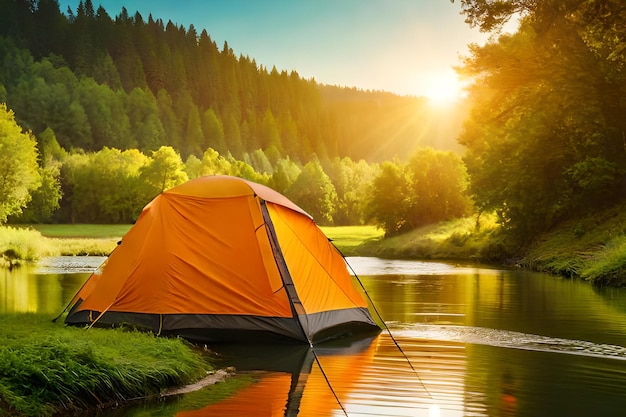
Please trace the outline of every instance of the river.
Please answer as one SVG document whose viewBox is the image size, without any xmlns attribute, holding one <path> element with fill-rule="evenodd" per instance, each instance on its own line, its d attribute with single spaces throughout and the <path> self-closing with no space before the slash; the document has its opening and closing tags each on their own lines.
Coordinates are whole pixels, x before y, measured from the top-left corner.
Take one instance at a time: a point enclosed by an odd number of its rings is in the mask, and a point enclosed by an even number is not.
<svg viewBox="0 0 626 417">
<path fill-rule="evenodd" d="M 208 416 L 361 416 L 426 416 L 431 417 L 466 416 L 569 416 L 621 416 L 626 414 L 626 289 L 595 288 L 586 283 L 527 271 L 495 269 L 485 266 L 356 257 L 348 259 L 387 327 L 378 337 L 320 346 L 311 351 L 305 347 L 262 348 L 246 346 L 215 347 L 225 365 L 233 364 L 248 383 L 225 398 L 218 385 L 193 393 L 154 403 L 134 405 L 101 416 L 170 416 L 185 417 Z M 49 258 L 36 267 L 3 272 L 5 278 L 0 280 L 0 312 L 26 311 L 57 315 L 103 258 Z"/>
</svg>

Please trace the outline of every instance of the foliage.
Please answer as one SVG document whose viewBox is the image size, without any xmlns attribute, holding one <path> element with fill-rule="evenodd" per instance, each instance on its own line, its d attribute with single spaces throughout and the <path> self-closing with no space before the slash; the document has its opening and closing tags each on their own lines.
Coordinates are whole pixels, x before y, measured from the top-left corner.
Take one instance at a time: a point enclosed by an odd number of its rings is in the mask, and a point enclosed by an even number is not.
<svg viewBox="0 0 626 417">
<path fill-rule="evenodd" d="M 466 59 L 462 71 L 476 80 L 470 95 L 474 107 L 459 141 L 468 147 L 465 160 L 471 179 L 471 190 L 479 211 L 497 211 L 503 226 L 518 242 L 529 242 L 538 234 L 568 219 L 615 204 L 620 198 L 626 176 L 626 155 L 623 138 L 626 124 L 620 115 L 626 110 L 623 56 L 608 53 L 606 42 L 623 33 L 623 3 L 614 1 L 597 3 L 593 1 L 562 2 L 553 0 L 539 2 L 522 0 L 500 2 L 496 5 L 482 0 L 463 0 L 462 5 L 468 21 L 484 30 L 492 30 L 511 17 L 514 12 L 521 13 L 520 27 L 517 33 L 504 35 L 482 47 L 473 46 L 471 56 Z"/>
<path fill-rule="evenodd" d="M 369 198 L 372 182 L 379 170 L 378 164 L 369 164 L 362 160 L 356 162 L 347 157 L 345 158 L 335 158 L 327 164 L 324 168 L 334 186 L 337 193 L 337 207 L 333 219 L 335 225 L 360 225 L 366 223 L 366 206 Z"/>
<path fill-rule="evenodd" d="M 374 162 L 399 154 L 404 155 L 431 136 L 439 143 L 453 142 L 462 113 L 457 109 L 436 120 L 423 99 L 321 85 L 301 78 L 298 73 L 264 68 L 247 57 L 237 57 L 226 41 L 220 49 L 207 33 L 150 17 L 146 20 L 138 13 L 129 15 L 125 8 L 112 19 L 103 7 L 94 8 L 90 0 L 79 3 L 77 10 L 62 14 L 55 1 L 43 0 L 27 3 L 1 2 L 0 52 L 5 59 L 0 64 L 2 92 L 18 123 L 31 129 L 38 141 L 43 185 L 37 192 L 29 192 L 32 202 L 23 216 L 11 216 L 11 222 L 132 222 L 154 195 L 188 178 L 215 174 L 234 175 L 269 185 L 297 201 L 322 224 L 363 224 L 368 221 L 366 205 L 371 183 L 379 168 Z M 303 195 L 308 186 L 317 191 L 316 195 Z M 350 155 L 362 158 L 355 162 Z"/>
<path fill-rule="evenodd" d="M 148 196 L 151 191 L 147 180 L 140 180 L 140 169 L 148 165 L 148 158 L 136 150 L 119 151 L 118 149 L 104 148 L 101 152 L 86 154 L 74 154 L 67 158 L 63 165 L 63 174 L 66 192 L 71 196 L 69 200 L 72 222 L 85 223 L 91 222 L 100 223 L 131 223 L 149 200 Z"/>
<path fill-rule="evenodd" d="M 288 190 L 288 194 L 293 200 L 297 204 L 306 210 L 317 221 L 321 224 L 326 225 L 332 224 L 337 202 L 337 195 L 334 186 L 318 160 L 312 160 L 305 165 L 295 181 Z"/>
<path fill-rule="evenodd" d="M 44 167 L 40 167 L 39 170 L 41 178 L 41 183 L 40 187 L 31 192 L 31 200 L 23 210 L 21 214 L 11 218 L 10 222 L 15 223 L 50 222 L 53 218 L 55 212 L 60 206 L 60 201 L 62 197 L 62 193 L 60 181 L 60 164 L 52 160 Z"/>
<path fill-rule="evenodd" d="M 407 228 L 407 224 L 409 213 L 409 199 L 408 180 L 402 166 L 397 163 L 386 161 L 381 164 L 380 169 L 380 173 L 374 178 L 371 195 L 368 204 L 368 209 L 369 219 L 374 220 L 376 224 L 384 230 L 386 236 L 392 236 L 397 234 Z"/>
<path fill-rule="evenodd" d="M 13 112 L 7 109 L 6 104 L 0 104 L 0 224 L 6 222 L 8 216 L 21 213 L 22 208 L 30 201 L 31 197 L 30 193 L 41 186 L 41 176 L 38 169 L 36 141 L 30 132 L 24 133 L 15 121 Z"/>
<path fill-rule="evenodd" d="M 424 148 L 417 151 L 406 164 L 387 162 L 381 164 L 380 173 L 374 178 L 369 205 L 369 215 L 385 232 L 387 236 L 393 236 L 421 226 L 462 217 L 471 212 L 471 202 L 466 194 L 467 176 L 462 160 L 452 152 L 437 151 L 431 148 Z"/>
<path fill-rule="evenodd" d="M 153 152 L 149 161 L 138 168 L 139 179 L 145 188 L 142 193 L 142 207 L 155 197 L 160 193 L 167 190 L 188 180 L 187 175 L 184 170 L 184 166 L 180 156 L 174 149 L 168 146 L 164 146 Z M 137 216 L 139 211 L 134 211 Z"/>
<path fill-rule="evenodd" d="M 415 227 L 453 219 L 463 217 L 471 213 L 472 203 L 466 192 L 468 182 L 466 169 L 460 157 L 452 152 L 437 151 L 432 148 L 425 148 L 417 150 L 408 161 L 407 168 L 410 178 L 411 199 L 410 204 L 410 224 Z"/>
<path fill-rule="evenodd" d="M 624 278 L 626 274 L 626 236 L 622 236 L 611 241 L 609 245 L 603 250 L 601 256 L 580 274 L 582 278 L 592 282 L 597 285 L 605 286 L 626 286 Z"/>
</svg>

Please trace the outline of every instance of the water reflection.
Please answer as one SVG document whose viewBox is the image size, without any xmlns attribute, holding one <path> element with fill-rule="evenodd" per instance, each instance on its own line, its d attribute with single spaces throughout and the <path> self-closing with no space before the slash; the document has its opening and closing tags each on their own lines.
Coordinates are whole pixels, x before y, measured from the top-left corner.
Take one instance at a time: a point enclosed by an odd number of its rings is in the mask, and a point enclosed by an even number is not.
<svg viewBox="0 0 626 417">
<path fill-rule="evenodd" d="M 173 415 L 180 417 L 221 416 L 253 416 L 266 417 L 283 416 L 318 417 L 344 416 L 432 416 L 432 408 L 437 405 L 442 416 L 462 416 L 468 409 L 476 416 L 487 416 L 484 404 L 471 398 L 466 402 L 464 391 L 465 360 L 462 345 L 452 342 L 432 342 L 424 340 L 406 344 L 406 354 L 411 360 L 411 365 L 387 333 L 374 338 L 357 341 L 349 345 L 322 345 L 315 348 L 316 359 L 309 347 L 293 346 L 272 346 L 269 350 L 256 346 L 222 347 L 218 349 L 225 362 L 235 364 L 240 373 L 252 376 L 252 382 L 229 397 L 200 408 L 185 408 L 182 398 L 176 406 L 180 410 L 174 414 L 164 414 L 162 407 L 158 416 Z M 127 410 L 125 415 L 132 417 L 148 415 L 142 406 L 134 410 Z M 217 387 L 208 387 L 208 392 Z"/>
<path fill-rule="evenodd" d="M 36 274 L 34 268 L 26 266 L 9 270 L 0 268 L 1 279 L 0 280 L 0 313 L 38 313 L 56 315 L 61 311 L 88 277 L 89 273 L 63 274 Z"/>
</svg>

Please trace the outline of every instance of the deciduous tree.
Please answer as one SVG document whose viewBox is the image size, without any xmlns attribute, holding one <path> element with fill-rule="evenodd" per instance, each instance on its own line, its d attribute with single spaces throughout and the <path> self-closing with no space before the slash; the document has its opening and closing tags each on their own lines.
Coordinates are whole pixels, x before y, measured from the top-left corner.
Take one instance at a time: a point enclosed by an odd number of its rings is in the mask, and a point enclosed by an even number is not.
<svg viewBox="0 0 626 417">
<path fill-rule="evenodd" d="M 30 132 L 23 132 L 16 122 L 13 112 L 7 109 L 6 104 L 0 104 L 0 224 L 4 223 L 9 215 L 19 214 L 24 206 L 31 200 L 31 193 L 41 186 L 41 175 L 38 168 L 36 141 Z"/>
</svg>

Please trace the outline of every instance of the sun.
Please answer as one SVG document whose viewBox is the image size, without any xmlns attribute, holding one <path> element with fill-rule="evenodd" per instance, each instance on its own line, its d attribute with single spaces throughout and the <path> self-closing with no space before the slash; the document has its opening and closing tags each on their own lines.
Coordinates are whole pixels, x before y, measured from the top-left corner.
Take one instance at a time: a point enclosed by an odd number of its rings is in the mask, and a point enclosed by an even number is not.
<svg viewBox="0 0 626 417">
<path fill-rule="evenodd" d="M 453 69 L 450 69 L 428 77 L 426 89 L 424 94 L 431 104 L 437 106 L 446 106 L 458 101 L 465 96 L 464 86 L 457 74 Z"/>
</svg>

